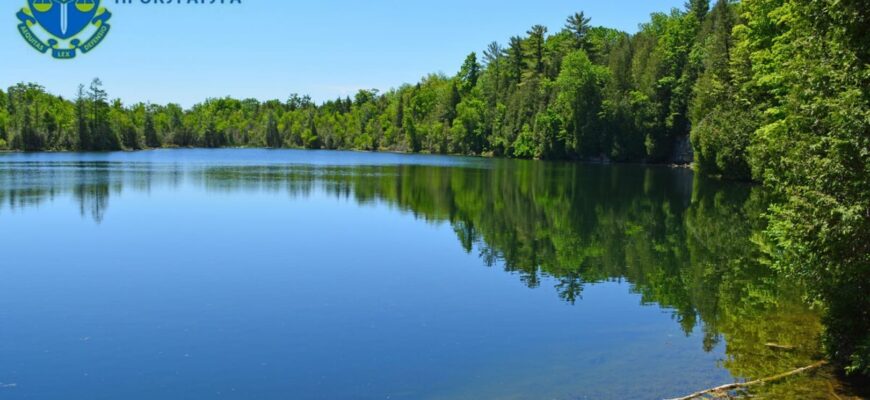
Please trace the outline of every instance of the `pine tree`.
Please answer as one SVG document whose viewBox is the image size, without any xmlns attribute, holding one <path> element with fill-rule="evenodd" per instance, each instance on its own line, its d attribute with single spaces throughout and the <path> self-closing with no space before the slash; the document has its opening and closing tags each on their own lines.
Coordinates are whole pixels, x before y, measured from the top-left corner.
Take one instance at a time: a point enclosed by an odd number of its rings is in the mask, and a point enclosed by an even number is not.
<svg viewBox="0 0 870 400">
<path fill-rule="evenodd" d="M 87 92 L 88 104 L 90 107 L 90 127 L 89 125 L 91 150 L 98 150 L 102 151 L 113 150 L 119 150 L 121 147 L 119 138 L 117 134 L 112 128 L 109 118 L 109 108 L 107 92 L 102 87 L 102 81 L 98 78 L 94 78 L 89 87 Z"/>
<path fill-rule="evenodd" d="M 525 59 L 523 49 L 523 40 L 517 36 L 510 37 L 509 46 L 507 52 L 508 72 L 509 82 L 516 86 L 521 82 L 522 72 L 525 66 Z"/>
<path fill-rule="evenodd" d="M 690 0 L 684 5 L 688 12 L 696 17 L 698 21 L 703 21 L 707 14 L 709 10 L 709 6 L 710 0 Z"/>
<path fill-rule="evenodd" d="M 496 102 L 500 93 L 500 85 L 502 77 L 502 61 L 505 51 L 499 43 L 494 41 L 489 44 L 487 48 L 483 53 L 484 57 L 485 66 L 490 73 L 489 77 L 492 84 L 492 90 L 489 96 L 492 105 Z"/>
<path fill-rule="evenodd" d="M 84 85 L 79 85 L 75 102 L 76 108 L 76 124 L 78 139 L 78 150 L 88 150 L 92 148 L 90 130 L 90 125 L 87 110 L 87 106 L 85 98 L 85 92 Z"/>
<path fill-rule="evenodd" d="M 540 74 L 544 72 L 544 47 L 546 38 L 547 28 L 541 25 L 535 25 L 526 33 L 530 36 L 527 41 L 526 56 L 528 60 L 530 69 L 536 74 Z"/>
<path fill-rule="evenodd" d="M 469 93 L 477 84 L 480 74 L 481 67 L 477 60 L 476 52 L 471 52 L 466 58 L 459 72 L 458 77 L 461 83 L 461 93 Z"/>
<path fill-rule="evenodd" d="M 576 46 L 575 48 L 580 48 L 588 50 L 587 38 L 590 27 L 591 18 L 585 17 L 583 12 L 572 14 L 566 21 L 565 29 L 571 33 L 575 40 Z"/>
</svg>

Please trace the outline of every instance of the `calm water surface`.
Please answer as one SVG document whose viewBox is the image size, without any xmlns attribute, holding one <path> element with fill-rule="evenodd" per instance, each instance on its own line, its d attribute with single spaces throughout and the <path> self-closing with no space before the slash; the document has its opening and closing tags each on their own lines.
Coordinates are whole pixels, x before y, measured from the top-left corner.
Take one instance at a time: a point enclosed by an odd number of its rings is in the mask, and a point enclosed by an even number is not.
<svg viewBox="0 0 870 400">
<path fill-rule="evenodd" d="M 758 188 L 698 179 L 689 170 L 634 166 L 610 166 L 365 153 L 246 150 L 166 150 L 134 153 L 80 154 L 0 154 L 0 394 L 1 399 L 659 399 L 739 380 L 763 377 L 809 364 L 818 354 L 819 317 L 802 306 L 790 285 L 765 268 L 755 244 L 766 200 Z M 764 388 L 760 397 L 826 398 L 827 379 L 813 375 Z M 770 342 L 795 348 L 788 351 L 771 347 Z"/>
</svg>

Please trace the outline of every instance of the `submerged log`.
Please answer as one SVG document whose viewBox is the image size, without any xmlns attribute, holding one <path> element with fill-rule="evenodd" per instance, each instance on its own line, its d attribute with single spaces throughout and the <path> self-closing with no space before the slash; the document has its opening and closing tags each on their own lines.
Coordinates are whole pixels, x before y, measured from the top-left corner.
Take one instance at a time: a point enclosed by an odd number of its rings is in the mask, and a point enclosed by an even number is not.
<svg viewBox="0 0 870 400">
<path fill-rule="evenodd" d="M 778 344 L 779 343 L 766 343 L 765 346 L 766 346 L 773 349 L 790 351 L 795 349 L 795 347 L 794 346 Z"/>
<path fill-rule="evenodd" d="M 701 391 L 682 397 L 671 399 L 669 400 L 692 400 L 708 394 L 721 393 L 756 385 L 768 383 L 805 372 L 820 368 L 828 363 L 825 361 L 821 361 L 811 365 L 780 374 L 765 378 L 746 382 L 729 384 Z"/>
</svg>

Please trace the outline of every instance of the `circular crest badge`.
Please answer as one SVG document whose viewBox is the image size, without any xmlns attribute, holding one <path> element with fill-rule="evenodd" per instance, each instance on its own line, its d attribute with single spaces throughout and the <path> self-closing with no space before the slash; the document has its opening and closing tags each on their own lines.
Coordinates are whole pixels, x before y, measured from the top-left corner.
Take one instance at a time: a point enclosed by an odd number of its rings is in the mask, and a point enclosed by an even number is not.
<svg viewBox="0 0 870 400">
<path fill-rule="evenodd" d="M 28 0 L 26 6 L 16 14 L 20 22 L 18 29 L 25 41 L 38 51 L 44 53 L 51 51 L 52 58 L 61 59 L 71 59 L 75 57 L 78 51 L 88 53 L 100 44 L 106 38 L 111 26 L 107 23 L 111 17 L 111 13 L 100 5 L 101 0 Z"/>
</svg>

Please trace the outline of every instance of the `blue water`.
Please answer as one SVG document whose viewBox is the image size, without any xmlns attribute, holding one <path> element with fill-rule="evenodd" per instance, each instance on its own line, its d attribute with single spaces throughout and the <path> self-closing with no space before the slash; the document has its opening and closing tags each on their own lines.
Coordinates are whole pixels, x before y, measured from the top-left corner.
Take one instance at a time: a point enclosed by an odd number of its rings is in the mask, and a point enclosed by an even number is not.
<svg viewBox="0 0 870 400">
<path fill-rule="evenodd" d="M 702 307 L 673 300 L 643 284 L 661 271 L 690 269 L 698 262 L 680 254 L 692 251 L 678 241 L 657 256 L 661 243 L 650 243 L 650 250 L 632 250 L 649 240 L 628 243 L 603 237 L 605 221 L 618 217 L 633 221 L 630 228 L 669 243 L 668 235 L 691 236 L 679 221 L 660 236 L 659 209 L 669 208 L 660 221 L 691 211 L 693 177 L 690 171 L 653 167 L 616 167 L 368 153 L 246 150 L 165 150 L 133 153 L 0 155 L 0 340 L 0 399 L 648 399 L 674 397 L 735 379 L 724 365 L 727 339 L 705 347 L 702 320 L 685 322 Z M 583 289 L 577 298 L 567 299 L 557 285 L 583 272 Z M 615 195 L 649 203 L 636 209 L 652 213 L 636 216 L 613 205 Z M 589 241 L 602 242 L 585 256 L 572 253 Z M 473 224 L 473 240 L 462 240 Z M 559 193 L 568 184 L 576 189 Z"/>
</svg>

